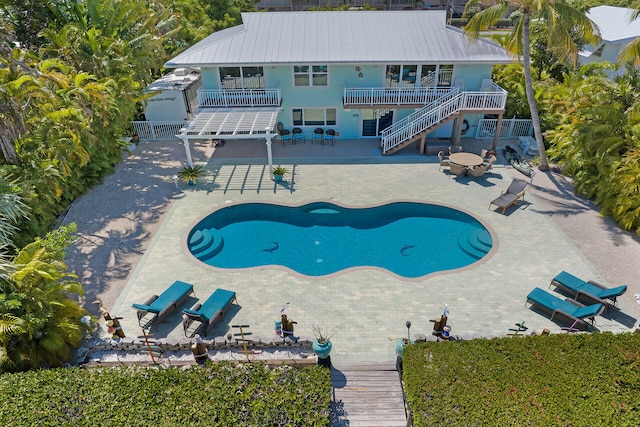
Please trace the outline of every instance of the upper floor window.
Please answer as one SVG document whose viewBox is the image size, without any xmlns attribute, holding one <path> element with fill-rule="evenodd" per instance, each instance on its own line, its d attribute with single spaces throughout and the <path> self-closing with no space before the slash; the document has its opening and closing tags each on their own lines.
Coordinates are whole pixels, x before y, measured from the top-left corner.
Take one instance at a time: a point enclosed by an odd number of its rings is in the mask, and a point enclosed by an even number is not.
<svg viewBox="0 0 640 427">
<path fill-rule="evenodd" d="M 440 65 L 421 65 L 420 82 L 420 87 L 448 87 L 452 86 L 454 66 L 451 64 L 444 64 Z"/>
<path fill-rule="evenodd" d="M 328 86 L 328 66 L 324 65 L 293 65 L 294 82 L 294 86 Z"/>
<path fill-rule="evenodd" d="M 219 70 L 221 85 L 221 89 L 264 89 L 264 78 L 263 67 L 220 67 Z"/>
<path fill-rule="evenodd" d="M 386 87 L 414 87 L 416 84 L 418 65 L 387 65 L 386 72 Z"/>
</svg>

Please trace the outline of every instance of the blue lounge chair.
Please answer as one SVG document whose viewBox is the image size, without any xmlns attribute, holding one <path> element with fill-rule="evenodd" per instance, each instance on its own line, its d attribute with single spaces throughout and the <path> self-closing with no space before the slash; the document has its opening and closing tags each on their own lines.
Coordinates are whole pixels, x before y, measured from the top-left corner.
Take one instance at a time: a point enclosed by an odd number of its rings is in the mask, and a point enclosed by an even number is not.
<svg viewBox="0 0 640 427">
<path fill-rule="evenodd" d="M 589 321 L 593 326 L 595 322 L 594 316 L 601 314 L 604 309 L 604 305 L 600 303 L 593 304 L 588 306 L 579 303 L 572 300 L 564 300 L 555 296 L 544 290 L 539 288 L 535 288 L 527 295 L 527 302 L 530 303 L 551 314 L 551 321 L 557 315 L 566 318 L 569 323 L 577 322 L 578 327 L 583 330 L 587 329 L 588 325 L 585 319 Z"/>
<path fill-rule="evenodd" d="M 223 313 L 226 308 L 230 306 L 232 302 L 236 300 L 236 292 L 221 289 L 216 289 L 212 295 L 202 304 L 198 303 L 189 309 L 183 309 L 183 325 L 185 336 L 192 337 L 203 329 L 205 337 L 208 334 L 218 320 L 223 318 Z M 199 324 L 194 329 L 190 326 L 195 322 Z"/>
<path fill-rule="evenodd" d="M 626 285 L 621 286 L 609 289 L 604 287 L 598 283 L 593 281 L 585 281 L 565 271 L 563 271 L 553 278 L 550 285 L 552 285 L 567 292 L 574 294 L 574 298 L 580 300 L 581 298 L 591 302 L 595 301 L 599 303 L 607 304 L 606 300 L 610 300 L 613 306 L 617 304 L 617 297 L 625 293 L 627 289 Z"/>
<path fill-rule="evenodd" d="M 142 304 L 133 304 L 132 307 L 137 310 L 137 314 L 139 325 L 143 328 L 152 327 L 153 323 L 161 321 L 179 305 L 185 301 L 189 294 L 193 293 L 193 285 L 180 281 L 175 281 L 172 285 L 159 296 L 155 294 Z"/>
</svg>

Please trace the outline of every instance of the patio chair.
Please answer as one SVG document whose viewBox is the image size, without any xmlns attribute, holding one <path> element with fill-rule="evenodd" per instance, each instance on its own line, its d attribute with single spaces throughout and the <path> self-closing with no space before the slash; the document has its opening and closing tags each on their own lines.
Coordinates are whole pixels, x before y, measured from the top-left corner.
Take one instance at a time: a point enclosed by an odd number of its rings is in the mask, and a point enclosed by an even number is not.
<svg viewBox="0 0 640 427">
<path fill-rule="evenodd" d="M 492 165 L 494 164 L 497 159 L 496 156 L 492 155 L 486 160 L 488 161 L 483 162 L 483 165 L 487 165 L 487 169 L 486 170 L 488 171 L 492 169 Z"/>
<path fill-rule="evenodd" d="M 292 129 L 292 131 L 294 143 L 297 141 L 302 140 L 304 144 L 305 142 L 306 144 L 306 137 L 301 128 L 296 127 Z"/>
<path fill-rule="evenodd" d="M 491 208 L 491 205 L 495 205 L 502 209 L 502 214 L 504 214 L 507 208 L 516 203 L 521 199 L 524 201 L 525 189 L 527 185 L 525 181 L 514 179 L 508 187 L 504 190 L 502 192 L 500 196 L 490 202 L 489 209 Z"/>
<path fill-rule="evenodd" d="M 466 173 L 467 168 L 464 166 L 453 163 L 450 163 L 450 166 L 449 171 L 450 175 L 454 175 L 458 176 L 465 175 Z"/>
<path fill-rule="evenodd" d="M 160 295 L 153 295 L 142 304 L 133 304 L 132 307 L 136 310 L 139 324 L 143 328 L 151 328 L 155 322 L 160 322 L 169 314 L 182 304 L 193 291 L 193 285 L 180 281 L 176 281 Z"/>
<path fill-rule="evenodd" d="M 447 159 L 445 159 L 444 152 L 445 151 L 440 151 L 438 152 L 439 166 L 440 164 L 439 169 L 440 171 L 442 168 L 443 167 L 449 167 L 451 164 L 449 160 Z"/>
<path fill-rule="evenodd" d="M 625 293 L 627 289 L 626 285 L 620 286 L 613 288 L 606 288 L 598 283 L 593 281 L 585 281 L 565 271 L 563 271 L 552 279 L 550 286 L 554 286 L 558 289 L 572 294 L 574 298 L 578 300 L 582 299 L 587 301 L 601 303 L 609 305 L 617 305 L 617 297 Z M 607 303 L 608 299 L 612 303 Z"/>
<path fill-rule="evenodd" d="M 283 146 L 285 145 L 285 141 L 292 141 L 292 136 L 290 131 L 286 129 L 281 129 L 280 131 L 279 129 L 279 134 L 282 140 L 282 144 Z"/>
<path fill-rule="evenodd" d="M 333 146 L 334 145 L 335 135 L 335 130 L 331 129 L 329 129 L 325 132 L 324 136 L 324 140 L 327 141 L 331 141 L 331 145 Z"/>
<path fill-rule="evenodd" d="M 449 153 L 450 155 L 455 153 L 462 152 L 462 146 L 450 146 L 449 149 Z"/>
<path fill-rule="evenodd" d="M 313 131 L 312 138 L 312 145 L 314 140 L 318 141 L 322 144 L 324 144 L 324 130 L 321 128 L 317 128 Z"/>
<path fill-rule="evenodd" d="M 226 290 L 218 288 L 214 292 L 203 304 L 197 303 L 189 309 L 183 309 L 183 318 L 182 322 L 184 330 L 185 336 L 189 337 L 193 337 L 196 333 L 200 333 L 206 336 L 211 330 L 217 321 L 223 318 L 223 313 L 236 299 L 236 292 Z M 198 325 L 193 329 L 190 328 L 194 322 Z"/>
<path fill-rule="evenodd" d="M 469 175 L 475 178 L 481 177 L 484 179 L 485 174 L 489 167 L 489 165 L 481 165 L 476 167 L 468 168 L 467 171 L 468 175 Z"/>
<path fill-rule="evenodd" d="M 480 156 L 484 159 L 486 156 L 488 152 L 488 150 L 486 149 L 481 149 Z"/>
<path fill-rule="evenodd" d="M 548 292 L 536 287 L 527 296 L 527 302 L 551 314 L 551 321 L 557 316 L 565 318 L 568 324 L 576 323 L 580 329 L 586 330 L 590 324 L 595 324 L 595 317 L 603 312 L 604 308 L 604 304 L 598 303 L 586 306 L 576 301 L 570 300 L 564 300 L 555 296 Z"/>
</svg>

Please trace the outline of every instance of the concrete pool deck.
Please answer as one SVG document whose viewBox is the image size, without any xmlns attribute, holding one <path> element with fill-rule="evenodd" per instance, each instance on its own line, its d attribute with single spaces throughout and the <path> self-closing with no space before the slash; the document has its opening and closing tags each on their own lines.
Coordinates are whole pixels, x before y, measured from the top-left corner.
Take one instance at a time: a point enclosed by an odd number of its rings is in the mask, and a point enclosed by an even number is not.
<svg viewBox="0 0 640 427">
<path fill-rule="evenodd" d="M 63 222 L 77 222 L 80 237 L 69 253 L 68 264 L 80 276 L 87 292 L 87 307 L 96 312 L 92 301 L 98 297 L 113 315 L 123 316 L 122 327 L 130 337 L 141 333 L 132 303 L 143 303 L 149 295 L 162 293 L 175 279 L 193 283 L 197 299 L 204 300 L 218 287 L 235 291 L 239 301 L 207 337 L 227 335 L 231 324 L 248 324 L 254 337 L 274 338 L 273 326 L 285 304 L 288 316 L 296 322 L 295 336 L 312 336 L 312 325 L 321 324 L 334 331 L 332 357 L 337 361 L 393 361 L 396 340 L 407 335 L 406 320 L 412 321 L 411 333 L 431 333 L 433 319 L 442 314 L 444 303 L 448 303 L 452 334 L 470 336 L 505 336 L 516 322 L 524 321 L 530 330 L 560 331 L 560 326 L 525 305 L 526 295 L 535 287 L 548 288 L 551 278 L 564 269 L 586 280 L 597 280 L 610 286 L 629 284 L 628 292 L 619 301 L 619 308 L 597 318 L 597 330 L 619 332 L 633 330 L 640 315 L 640 306 L 634 296 L 640 292 L 640 240 L 636 235 L 622 231 L 608 220 L 600 218 L 590 202 L 574 196 L 570 182 L 559 174 L 538 172 L 527 190 L 526 201 L 502 214 L 487 206 L 513 178 L 527 179 L 504 163 L 502 156 L 486 180 L 454 178 L 439 170 L 436 157 L 419 156 L 411 147 L 391 157 L 382 157 L 371 140 L 349 144 L 337 140 L 335 147 L 308 144 L 282 147 L 274 142 L 274 162 L 290 170 L 284 183 L 275 185 L 265 163 L 263 142 L 230 142 L 218 149 L 203 145 L 193 148 L 194 163 L 206 165 L 207 176 L 194 187 L 175 185 L 171 178 L 183 163 L 184 149 L 176 142 L 142 142 L 104 183 L 76 201 Z M 440 274 L 416 281 L 401 280 L 380 271 L 359 270 L 325 278 L 307 278 L 273 267 L 233 271 L 219 271 L 196 262 L 182 250 L 188 229 L 201 217 L 230 202 L 259 202 L 301 204 L 321 199 L 351 206 L 364 206 L 398 200 L 411 200 L 443 204 L 463 209 L 483 220 L 498 236 L 498 249 L 494 256 L 468 270 Z M 152 331 L 156 337 L 184 339 L 179 311 Z M 192 298 L 180 308 L 189 306 L 197 300 Z"/>
</svg>

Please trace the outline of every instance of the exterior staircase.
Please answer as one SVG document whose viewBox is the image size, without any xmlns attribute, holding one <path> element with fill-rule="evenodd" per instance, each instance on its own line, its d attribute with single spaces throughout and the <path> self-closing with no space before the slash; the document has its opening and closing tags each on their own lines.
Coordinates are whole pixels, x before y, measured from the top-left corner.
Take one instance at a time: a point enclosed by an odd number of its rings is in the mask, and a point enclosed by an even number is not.
<svg viewBox="0 0 640 427">
<path fill-rule="evenodd" d="M 331 427 L 359 427 L 406 427 L 407 423 L 401 379 L 394 362 L 385 363 L 356 363 L 334 364 L 331 369 L 333 392 L 331 422 Z"/>
<path fill-rule="evenodd" d="M 409 145 L 444 124 L 458 117 L 461 112 L 482 112 L 503 111 L 506 103 L 506 91 L 493 84 L 487 90 L 476 92 L 461 91 L 455 88 L 417 111 L 384 130 L 381 139 L 381 148 L 384 155 L 389 155 Z"/>
</svg>

